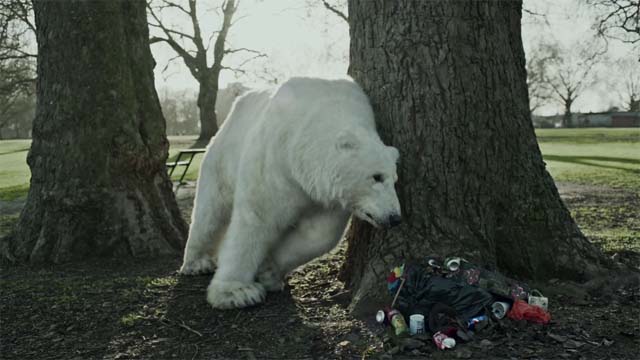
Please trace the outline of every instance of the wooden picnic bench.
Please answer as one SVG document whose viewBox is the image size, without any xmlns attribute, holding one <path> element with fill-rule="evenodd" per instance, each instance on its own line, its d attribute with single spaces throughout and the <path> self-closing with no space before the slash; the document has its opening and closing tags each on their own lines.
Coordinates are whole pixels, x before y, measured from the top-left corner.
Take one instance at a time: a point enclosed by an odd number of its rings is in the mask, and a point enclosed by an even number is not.
<svg viewBox="0 0 640 360">
<path fill-rule="evenodd" d="M 183 184 L 183 180 L 196 154 L 203 153 L 207 150 L 204 148 L 193 148 L 191 149 L 181 149 L 178 154 L 177 158 L 172 162 L 167 162 L 166 165 L 169 172 L 169 178 L 171 178 L 174 172 L 177 167 L 185 167 L 181 175 L 177 185 L 178 187 Z M 182 159 L 184 155 L 184 161 Z"/>
</svg>

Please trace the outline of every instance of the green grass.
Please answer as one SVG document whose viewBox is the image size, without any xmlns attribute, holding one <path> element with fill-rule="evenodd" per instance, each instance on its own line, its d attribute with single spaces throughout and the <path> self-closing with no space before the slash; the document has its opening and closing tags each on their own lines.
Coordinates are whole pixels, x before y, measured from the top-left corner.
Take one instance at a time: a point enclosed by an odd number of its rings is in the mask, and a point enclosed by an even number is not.
<svg viewBox="0 0 640 360">
<path fill-rule="evenodd" d="M 595 128 L 591 129 L 540 129 L 536 131 L 540 147 L 549 171 L 556 181 L 595 185 L 599 185 L 636 191 L 640 191 L 640 129 L 608 129 Z"/>
<path fill-rule="evenodd" d="M 169 157 L 168 161 L 175 161 L 180 150 L 190 148 L 196 140 L 197 136 L 170 136 L 169 138 L 170 144 Z M 187 172 L 184 179 L 186 180 L 195 181 L 198 176 L 199 168 L 203 154 L 197 154 L 194 158 L 192 163 Z M 178 181 L 184 169 L 183 167 L 178 167 L 174 172 L 171 180 Z M 182 156 L 181 161 L 189 159 Z"/>
<path fill-rule="evenodd" d="M 31 140 L 4 140 L 0 142 L 0 200 L 11 200 L 25 196 L 28 189 L 30 174 L 29 168 L 26 163 L 26 159 Z"/>
<path fill-rule="evenodd" d="M 0 201 L 5 201 L 18 199 L 26 196 L 29 188 L 30 171 L 26 161 L 27 154 L 31 143 L 31 140 L 2 140 L 0 143 Z M 196 136 L 175 136 L 170 138 L 169 162 L 175 159 L 180 149 L 189 148 L 196 140 Z M 202 154 L 197 154 L 185 177 L 186 180 L 196 180 L 198 175 L 199 167 L 202 158 Z M 173 179 L 177 181 L 182 173 L 183 168 L 179 168 L 174 172 Z"/>
<path fill-rule="evenodd" d="M 536 134 L 538 138 L 539 142 L 563 142 L 577 144 L 608 143 L 609 142 L 636 142 L 640 141 L 640 128 L 576 128 L 572 129 L 536 129 Z"/>
</svg>

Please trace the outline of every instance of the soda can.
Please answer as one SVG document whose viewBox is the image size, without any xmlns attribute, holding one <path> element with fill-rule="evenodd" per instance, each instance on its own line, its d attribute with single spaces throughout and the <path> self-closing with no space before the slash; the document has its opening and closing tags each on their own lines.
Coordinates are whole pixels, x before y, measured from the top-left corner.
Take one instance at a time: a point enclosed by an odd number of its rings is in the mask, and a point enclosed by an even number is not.
<svg viewBox="0 0 640 360">
<path fill-rule="evenodd" d="M 458 271 L 460 267 L 461 259 L 457 257 L 453 257 L 455 258 L 447 258 L 445 262 L 445 266 L 449 271 L 453 272 Z"/>
<path fill-rule="evenodd" d="M 472 318 L 468 320 L 468 329 L 471 330 L 481 330 L 488 322 L 488 317 L 484 315 L 480 315 L 482 316 L 477 316 Z"/>
<path fill-rule="evenodd" d="M 502 319 L 505 317 L 511 306 L 509 303 L 505 302 L 494 302 L 492 305 L 492 312 L 496 319 Z"/>
</svg>

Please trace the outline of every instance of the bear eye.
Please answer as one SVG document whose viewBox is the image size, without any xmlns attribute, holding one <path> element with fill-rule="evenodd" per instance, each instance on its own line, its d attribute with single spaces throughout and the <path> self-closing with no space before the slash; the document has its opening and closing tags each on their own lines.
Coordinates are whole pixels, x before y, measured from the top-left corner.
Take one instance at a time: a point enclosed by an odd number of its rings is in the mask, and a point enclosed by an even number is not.
<svg viewBox="0 0 640 360">
<path fill-rule="evenodd" d="M 383 175 L 378 173 L 379 174 L 374 174 L 373 177 L 374 181 L 380 183 L 384 181 Z"/>
</svg>

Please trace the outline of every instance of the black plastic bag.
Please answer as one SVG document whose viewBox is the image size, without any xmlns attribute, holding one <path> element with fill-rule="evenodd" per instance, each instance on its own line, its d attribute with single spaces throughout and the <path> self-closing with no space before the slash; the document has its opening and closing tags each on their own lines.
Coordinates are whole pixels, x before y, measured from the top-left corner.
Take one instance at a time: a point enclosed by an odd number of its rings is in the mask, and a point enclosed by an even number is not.
<svg viewBox="0 0 640 360">
<path fill-rule="evenodd" d="M 484 289 L 469 285 L 456 280 L 445 278 L 433 273 L 418 265 L 410 265 L 405 267 L 405 282 L 398 296 L 397 309 L 407 316 L 417 313 L 428 315 L 435 304 L 440 303 L 445 304 L 453 308 L 462 319 L 468 319 L 480 313 L 494 301 L 492 295 Z"/>
</svg>

